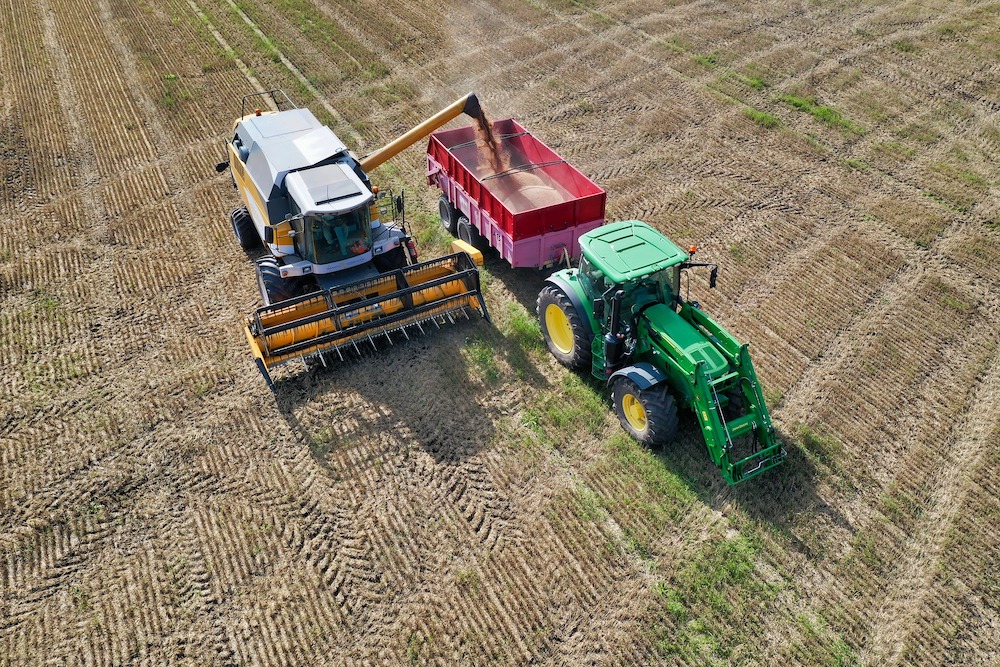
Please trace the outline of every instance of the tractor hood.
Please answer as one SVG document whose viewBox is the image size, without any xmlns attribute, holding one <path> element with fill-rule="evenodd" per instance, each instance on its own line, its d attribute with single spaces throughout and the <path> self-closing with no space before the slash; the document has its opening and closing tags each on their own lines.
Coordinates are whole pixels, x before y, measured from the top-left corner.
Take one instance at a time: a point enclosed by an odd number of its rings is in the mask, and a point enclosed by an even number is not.
<svg viewBox="0 0 1000 667">
<path fill-rule="evenodd" d="M 686 261 L 689 256 L 673 243 L 647 224 L 639 221 L 625 221 L 605 225 L 583 235 L 580 239 L 581 251 L 598 269 L 614 283 L 622 283 Z"/>
<path fill-rule="evenodd" d="M 646 309 L 643 314 L 654 330 L 673 342 L 673 346 L 665 343 L 667 347 L 677 349 L 693 363 L 705 362 L 705 369 L 711 379 L 728 372 L 729 363 L 719 350 L 704 336 L 670 307 L 664 304 L 659 304 Z"/>
</svg>

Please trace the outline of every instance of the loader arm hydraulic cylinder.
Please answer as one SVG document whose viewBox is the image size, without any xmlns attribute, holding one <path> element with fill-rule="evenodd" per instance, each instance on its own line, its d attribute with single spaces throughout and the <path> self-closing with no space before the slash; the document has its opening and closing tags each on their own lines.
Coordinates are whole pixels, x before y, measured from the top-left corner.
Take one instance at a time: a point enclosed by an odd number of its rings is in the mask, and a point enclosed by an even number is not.
<svg viewBox="0 0 1000 667">
<path fill-rule="evenodd" d="M 478 118 L 482 115 L 480 105 L 475 93 L 470 93 L 381 148 L 363 157 L 360 161 L 360 166 L 366 173 L 382 164 L 399 153 L 455 118 L 464 113 L 474 118 Z"/>
</svg>

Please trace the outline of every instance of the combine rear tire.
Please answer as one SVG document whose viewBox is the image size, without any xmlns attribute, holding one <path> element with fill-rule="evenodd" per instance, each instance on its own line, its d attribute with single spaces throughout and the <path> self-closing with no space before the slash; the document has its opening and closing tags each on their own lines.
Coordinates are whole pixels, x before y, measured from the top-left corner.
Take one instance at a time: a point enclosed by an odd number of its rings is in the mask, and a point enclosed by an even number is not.
<svg viewBox="0 0 1000 667">
<path fill-rule="evenodd" d="M 296 296 L 300 293 L 298 281 L 293 278 L 287 279 L 281 277 L 279 266 L 275 258 L 269 256 L 260 258 L 256 262 L 256 272 L 259 291 L 264 305 L 272 305 Z"/>
<path fill-rule="evenodd" d="M 254 225 L 251 217 L 246 207 L 240 207 L 233 210 L 230 215 L 232 227 L 235 235 L 243 250 L 250 250 L 261 246 L 261 241 Z"/>
<path fill-rule="evenodd" d="M 536 312 L 539 319 L 540 327 L 549 350 L 560 363 L 570 368 L 581 369 L 589 367 L 591 363 L 591 341 L 587 333 L 582 320 L 574 305 L 562 290 L 553 285 L 546 285 L 540 293 L 537 301 Z"/>
<path fill-rule="evenodd" d="M 442 195 L 439 199 L 439 212 L 443 228 L 451 234 L 455 235 L 459 215 L 457 210 L 451 203 L 446 196 Z"/>
<path fill-rule="evenodd" d="M 482 237 L 480 233 L 471 223 L 467 217 L 460 215 L 456 225 L 458 238 L 474 247 L 479 248 L 482 241 Z"/>
<path fill-rule="evenodd" d="M 622 377 L 617 379 L 612 388 L 612 395 L 616 412 L 623 428 L 639 442 L 652 447 L 662 447 L 674 439 L 678 425 L 678 420 L 676 404 L 664 383 L 641 391 L 635 383 L 627 378 Z"/>
</svg>

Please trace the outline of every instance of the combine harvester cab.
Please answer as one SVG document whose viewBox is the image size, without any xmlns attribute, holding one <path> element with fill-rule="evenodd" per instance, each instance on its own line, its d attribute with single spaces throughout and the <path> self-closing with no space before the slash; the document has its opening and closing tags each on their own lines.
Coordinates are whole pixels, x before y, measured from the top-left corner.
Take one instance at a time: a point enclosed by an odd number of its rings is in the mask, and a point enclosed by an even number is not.
<svg viewBox="0 0 1000 667">
<path fill-rule="evenodd" d="M 605 223 L 606 192 L 513 119 L 500 120 L 490 125 L 482 117 L 478 128 L 466 127 L 436 132 L 430 136 L 427 153 L 427 182 L 442 190 L 439 208 L 442 223 L 446 230 L 472 246 L 489 245 L 514 268 L 546 268 L 575 261 L 580 255 L 579 240 L 583 234 Z M 495 150 L 490 150 L 488 143 L 495 144 Z"/>
<path fill-rule="evenodd" d="M 229 160 L 216 166 L 220 172 L 229 167 L 244 204 L 229 216 L 238 241 L 247 250 L 263 245 L 267 253 L 256 261 L 257 280 L 264 306 L 246 319 L 244 330 L 258 367 L 273 390 L 272 369 L 294 360 L 344 358 L 344 350 L 356 351 L 385 337 L 391 344 L 394 332 L 405 337 L 477 311 L 489 320 L 474 257 L 481 263 L 481 253 L 457 241 L 454 254 L 417 264 L 415 241 L 406 229 L 403 197 L 390 196 L 371 185 L 368 172 L 464 112 L 477 119 L 482 115 L 476 95 L 469 94 L 390 143 L 361 159 L 354 156 L 328 127 L 322 125 L 309 110 L 296 108 L 280 90 L 245 96 L 227 148 Z M 269 94 L 278 111 L 246 113 L 249 100 Z"/>
<path fill-rule="evenodd" d="M 715 286 L 718 266 L 690 261 L 690 256 L 644 222 L 626 221 L 606 225 L 583 236 L 581 243 L 583 257 L 578 268 L 558 271 L 549 278 L 538 299 L 538 319 L 548 347 L 557 360 L 571 368 L 586 369 L 609 386 L 616 411 L 623 428 L 636 439 L 651 446 L 664 446 L 673 440 L 678 426 L 677 405 L 691 409 L 700 425 L 710 457 L 729 484 L 738 484 L 784 462 L 785 452 L 778 441 L 748 350 L 692 301 L 681 298 L 681 272 L 695 267 L 711 267 L 710 288 Z"/>
</svg>

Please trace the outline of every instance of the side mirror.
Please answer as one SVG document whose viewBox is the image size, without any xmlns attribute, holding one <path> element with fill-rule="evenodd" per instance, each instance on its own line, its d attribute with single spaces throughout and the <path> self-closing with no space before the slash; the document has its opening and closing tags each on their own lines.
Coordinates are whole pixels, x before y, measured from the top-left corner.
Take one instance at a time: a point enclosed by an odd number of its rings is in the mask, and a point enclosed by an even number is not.
<svg viewBox="0 0 1000 667">
<path fill-rule="evenodd" d="M 402 195 L 395 196 L 395 204 L 396 210 L 400 213 L 402 213 L 404 209 L 404 200 Z"/>
<path fill-rule="evenodd" d="M 274 228 L 267 224 L 264 228 L 264 239 L 265 243 L 270 244 L 274 243 Z"/>
<path fill-rule="evenodd" d="M 599 320 L 604 318 L 605 303 L 602 298 L 595 298 L 593 302 L 593 310 L 595 318 Z"/>
<path fill-rule="evenodd" d="M 718 265 L 712 268 L 710 274 L 709 283 L 709 287 L 714 289 L 717 285 L 718 273 Z"/>
<path fill-rule="evenodd" d="M 219 163 L 215 165 L 215 169 L 217 173 L 221 173 L 225 171 L 229 166 L 229 161 L 225 161 Z"/>
</svg>

